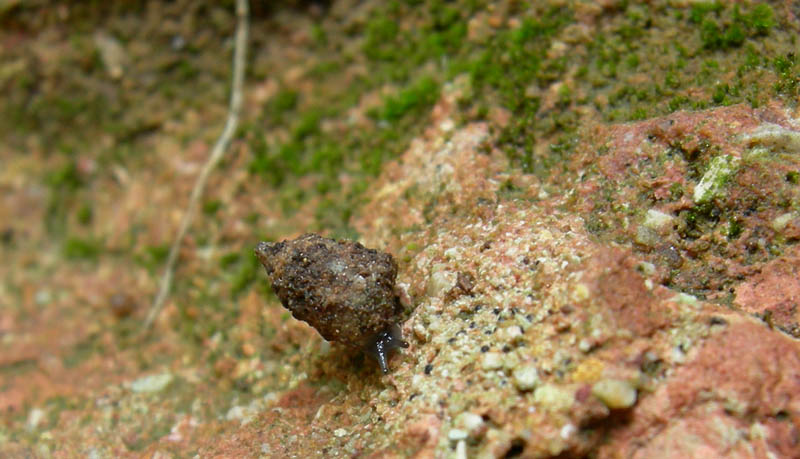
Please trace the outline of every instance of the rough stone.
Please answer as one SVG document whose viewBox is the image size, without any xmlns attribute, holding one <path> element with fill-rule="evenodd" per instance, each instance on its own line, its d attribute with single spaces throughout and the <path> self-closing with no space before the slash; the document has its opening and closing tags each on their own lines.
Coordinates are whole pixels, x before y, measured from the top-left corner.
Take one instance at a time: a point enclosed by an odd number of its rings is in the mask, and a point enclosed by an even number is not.
<svg viewBox="0 0 800 459">
<path fill-rule="evenodd" d="M 538 384 L 539 380 L 538 372 L 535 366 L 529 364 L 525 364 L 514 369 L 513 374 L 513 380 L 516 387 L 520 390 L 524 391 L 533 389 Z"/>
<path fill-rule="evenodd" d="M 163 373 L 161 374 L 151 375 L 136 380 L 130 383 L 130 387 L 133 392 L 144 393 L 153 393 L 162 391 L 173 381 L 174 377 L 171 373 Z"/>
<path fill-rule="evenodd" d="M 609 409 L 621 409 L 630 408 L 636 401 L 637 395 L 637 391 L 629 382 L 615 379 L 605 379 L 595 383 L 592 387 L 592 394 L 599 398 Z"/>
</svg>

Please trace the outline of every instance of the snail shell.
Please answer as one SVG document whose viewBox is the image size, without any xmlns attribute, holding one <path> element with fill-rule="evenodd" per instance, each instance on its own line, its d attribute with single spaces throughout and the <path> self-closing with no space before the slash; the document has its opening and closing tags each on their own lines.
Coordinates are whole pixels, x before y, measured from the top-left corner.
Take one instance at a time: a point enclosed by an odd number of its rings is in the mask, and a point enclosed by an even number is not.
<svg viewBox="0 0 800 459">
<path fill-rule="evenodd" d="M 327 340 L 339 343 L 354 349 L 360 349 L 377 359 L 384 373 L 388 373 L 387 356 L 395 348 L 409 346 L 402 338 L 398 324 L 401 320 L 403 308 L 395 291 L 397 265 L 390 254 L 367 248 L 356 242 L 328 239 L 315 234 L 306 234 L 295 239 L 276 243 L 260 242 L 254 251 L 266 271 L 276 295 L 295 318 L 307 322 Z"/>
</svg>

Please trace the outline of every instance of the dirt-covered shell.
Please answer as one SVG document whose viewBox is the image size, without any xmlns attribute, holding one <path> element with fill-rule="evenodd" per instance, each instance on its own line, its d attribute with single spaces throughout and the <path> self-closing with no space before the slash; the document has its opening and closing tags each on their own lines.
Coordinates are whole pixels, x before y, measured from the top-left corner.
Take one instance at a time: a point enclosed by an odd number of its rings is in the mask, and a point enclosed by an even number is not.
<svg viewBox="0 0 800 459">
<path fill-rule="evenodd" d="M 393 348 L 408 346 L 401 338 L 398 325 L 403 309 L 395 292 L 397 265 L 390 254 L 367 248 L 356 242 L 332 240 L 315 234 L 306 234 L 296 239 L 276 243 L 260 242 L 255 251 L 271 280 L 273 291 L 295 318 L 305 321 L 315 328 L 326 340 L 365 350 L 378 359 L 383 371 L 387 371 L 385 360 L 387 352 Z"/>
</svg>

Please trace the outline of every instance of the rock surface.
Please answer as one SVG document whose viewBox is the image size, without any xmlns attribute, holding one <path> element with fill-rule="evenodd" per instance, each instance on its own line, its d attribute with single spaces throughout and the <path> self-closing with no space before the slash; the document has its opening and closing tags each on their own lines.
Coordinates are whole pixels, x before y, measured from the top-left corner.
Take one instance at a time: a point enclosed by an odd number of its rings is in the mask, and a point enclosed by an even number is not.
<svg viewBox="0 0 800 459">
<path fill-rule="evenodd" d="M 800 358 L 797 267 L 800 262 L 800 111 L 797 98 L 796 11 L 775 1 L 781 24 L 768 33 L 748 3 L 532 2 L 535 11 L 520 11 L 520 2 L 497 1 L 477 13 L 446 9 L 454 2 L 293 2 L 300 11 L 253 6 L 253 70 L 248 78 L 242 135 L 211 180 L 201 214 L 181 251 L 174 292 L 150 338 L 137 335 L 166 251 L 225 110 L 233 16 L 228 5 L 184 0 L 105 10 L 39 2 L 0 9 L 0 103 L 37 112 L 31 120 L 0 117 L 0 130 L 17 140 L 0 145 L 0 368 L 0 457 L 316 457 L 800 457 Z M 406 307 L 402 332 L 410 347 L 394 355 L 388 376 L 347 346 L 327 342 L 283 308 L 262 281 L 251 247 L 259 240 L 283 240 L 317 229 L 391 253 L 397 261 L 396 293 Z M 381 41 L 396 19 L 401 46 L 424 28 L 426 50 L 448 45 L 447 31 L 470 41 L 470 54 L 459 61 L 428 53 L 413 70 L 389 63 L 399 43 Z M 736 35 L 707 36 L 734 21 L 750 20 L 737 47 L 720 48 Z M 474 58 L 494 64 L 482 75 Z M 666 48 L 662 61 L 645 53 Z M 546 8 L 553 23 L 536 22 Z M 403 54 L 402 65 L 420 58 Z"/>
</svg>

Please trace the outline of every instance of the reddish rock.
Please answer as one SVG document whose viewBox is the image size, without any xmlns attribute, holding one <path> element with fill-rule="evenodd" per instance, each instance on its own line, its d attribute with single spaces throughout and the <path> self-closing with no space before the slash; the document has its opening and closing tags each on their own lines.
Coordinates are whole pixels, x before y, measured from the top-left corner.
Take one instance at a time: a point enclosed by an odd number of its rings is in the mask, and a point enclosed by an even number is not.
<svg viewBox="0 0 800 459">
<path fill-rule="evenodd" d="M 795 246 L 788 250 L 783 256 L 768 263 L 763 266 L 760 273 L 754 275 L 737 286 L 735 303 L 745 311 L 769 319 L 772 323 L 795 336 L 800 336 L 800 247 Z"/>
<path fill-rule="evenodd" d="M 794 244 L 796 231 L 794 219 L 789 219 L 781 231 L 774 230 L 773 219 L 787 212 L 786 205 L 800 200 L 800 189 L 788 179 L 800 166 L 797 152 L 800 129 L 788 110 L 776 103 L 755 110 L 745 104 L 696 112 L 679 111 L 664 117 L 633 123 L 595 126 L 584 140 L 573 159 L 573 170 L 580 174 L 581 183 L 576 188 L 580 197 L 572 202 L 572 210 L 584 216 L 587 228 L 604 240 L 632 244 L 638 253 L 656 266 L 661 283 L 680 290 L 713 298 L 725 296 L 741 280 L 757 273 L 761 264 L 770 262 L 778 253 Z M 706 201 L 696 204 L 694 195 L 710 166 L 717 158 L 730 158 L 731 175 L 719 179 L 719 191 Z M 643 227 L 647 212 L 652 210 L 672 218 L 670 223 L 657 229 Z M 549 179 L 556 185 L 564 182 L 564 176 Z M 597 156 L 598 148 L 603 148 L 603 155 Z"/>
<path fill-rule="evenodd" d="M 686 364 L 676 368 L 673 374 L 651 395 L 642 399 L 631 413 L 630 424 L 613 429 L 609 442 L 598 449 L 599 457 L 762 457 L 772 454 L 778 457 L 800 457 L 800 373 L 800 351 L 797 342 L 750 319 L 727 314 L 723 317 L 728 323 L 723 331 L 716 333 L 701 345 Z"/>
<path fill-rule="evenodd" d="M 599 256 L 594 257 L 587 271 L 592 273 L 592 295 L 603 311 L 608 314 L 617 327 L 630 330 L 637 336 L 650 336 L 655 330 L 664 326 L 670 322 L 669 311 L 660 304 L 656 295 L 645 287 L 644 278 L 635 272 L 635 267 L 638 261 L 624 250 L 603 250 Z"/>
</svg>

